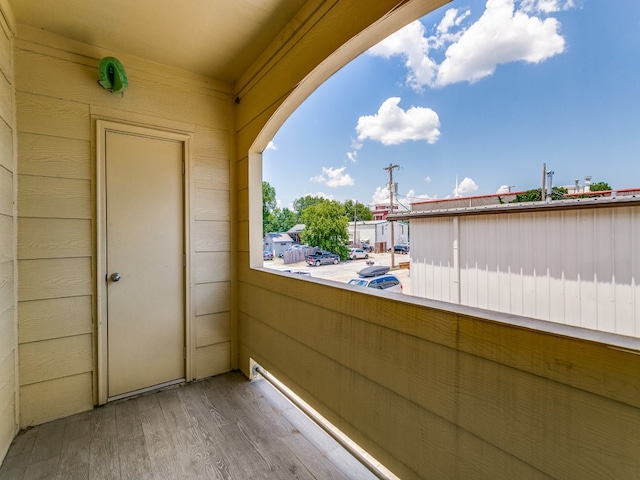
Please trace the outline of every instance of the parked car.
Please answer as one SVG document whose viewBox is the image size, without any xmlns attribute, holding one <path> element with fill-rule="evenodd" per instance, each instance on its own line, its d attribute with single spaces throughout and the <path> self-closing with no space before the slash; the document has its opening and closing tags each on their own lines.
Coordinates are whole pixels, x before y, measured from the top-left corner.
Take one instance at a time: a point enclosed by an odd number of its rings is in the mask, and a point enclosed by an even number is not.
<svg viewBox="0 0 640 480">
<path fill-rule="evenodd" d="M 373 252 L 373 246 L 367 243 L 362 243 L 361 247 L 364 251 L 369 252 Z"/>
<path fill-rule="evenodd" d="M 408 254 L 409 252 L 409 245 L 395 245 L 394 247 L 394 251 L 395 253 Z"/>
<path fill-rule="evenodd" d="M 348 284 L 359 286 L 379 289 L 391 292 L 402 293 L 402 284 L 398 278 L 394 275 L 389 273 L 389 267 L 385 266 L 370 266 L 358 272 L 359 277 L 349 280 Z"/>
<path fill-rule="evenodd" d="M 351 260 L 362 259 L 367 259 L 369 255 L 368 254 L 364 249 L 360 248 L 350 248 L 349 251 L 349 257 Z"/>
<path fill-rule="evenodd" d="M 305 259 L 306 263 L 310 265 L 319 266 L 323 264 L 337 264 L 341 261 L 339 255 L 329 252 L 330 251 L 318 250 L 315 254 L 306 256 Z"/>
<path fill-rule="evenodd" d="M 273 260 L 274 256 L 272 252 L 268 251 L 263 251 L 263 260 Z"/>
</svg>

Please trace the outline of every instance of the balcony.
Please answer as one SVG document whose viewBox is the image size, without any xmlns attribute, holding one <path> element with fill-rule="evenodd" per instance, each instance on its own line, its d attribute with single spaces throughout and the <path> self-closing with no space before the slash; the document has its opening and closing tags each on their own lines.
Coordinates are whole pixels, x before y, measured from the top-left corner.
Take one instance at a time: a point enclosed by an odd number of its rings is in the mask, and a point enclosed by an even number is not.
<svg viewBox="0 0 640 480">
<path fill-rule="evenodd" d="M 14 441 L 0 470 L 0 479 L 15 480 L 38 478 L 107 478 L 111 480 L 129 478 L 141 479 L 152 478 L 224 478 L 228 479 L 273 478 L 372 479 L 376 477 L 327 434 L 264 380 L 250 382 L 240 373 L 232 372 L 188 385 L 108 404 L 104 407 L 55 421 L 21 432 Z"/>
</svg>

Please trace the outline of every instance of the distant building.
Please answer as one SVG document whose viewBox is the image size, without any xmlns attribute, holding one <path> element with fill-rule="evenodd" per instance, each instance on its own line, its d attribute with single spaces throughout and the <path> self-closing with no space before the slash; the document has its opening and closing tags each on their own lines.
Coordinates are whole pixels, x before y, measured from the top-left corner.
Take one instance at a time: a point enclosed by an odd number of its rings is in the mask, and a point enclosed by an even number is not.
<svg viewBox="0 0 640 480">
<path fill-rule="evenodd" d="M 296 224 L 286 232 L 291 238 L 292 239 L 294 243 L 298 243 L 298 244 L 302 243 L 300 237 L 301 232 L 304 230 L 305 226 L 304 224 Z"/>
<path fill-rule="evenodd" d="M 294 242 L 288 234 L 284 233 L 271 232 L 266 234 L 264 238 L 263 245 L 263 250 L 267 251 L 271 251 L 275 256 L 279 256 L 291 247 Z"/>
<path fill-rule="evenodd" d="M 462 209 L 487 206 L 494 206 L 508 204 L 516 200 L 516 196 L 527 191 L 516 191 L 514 192 L 500 193 L 484 195 L 439 199 L 432 199 L 411 203 L 411 212 L 424 212 L 440 210 L 449 210 Z M 635 196 L 640 195 L 640 188 L 635 188 L 615 190 L 597 191 L 590 191 L 583 186 L 564 186 L 568 192 L 565 196 L 566 199 L 619 197 L 622 196 Z"/>
<path fill-rule="evenodd" d="M 390 222 L 386 220 L 368 221 L 349 222 L 347 230 L 350 243 L 354 243 L 354 232 L 355 234 L 355 244 L 367 243 L 373 246 L 375 252 L 383 252 L 395 244 L 403 244 L 409 242 L 409 224 L 405 222 L 395 222 L 394 227 L 394 241 L 391 240 L 391 229 Z"/>
<path fill-rule="evenodd" d="M 386 220 L 387 216 L 390 212 L 391 205 L 388 201 L 387 203 L 381 203 L 370 205 L 369 207 L 372 212 L 374 221 Z M 394 213 L 402 212 L 409 210 L 404 206 L 398 204 L 394 202 Z"/>
</svg>

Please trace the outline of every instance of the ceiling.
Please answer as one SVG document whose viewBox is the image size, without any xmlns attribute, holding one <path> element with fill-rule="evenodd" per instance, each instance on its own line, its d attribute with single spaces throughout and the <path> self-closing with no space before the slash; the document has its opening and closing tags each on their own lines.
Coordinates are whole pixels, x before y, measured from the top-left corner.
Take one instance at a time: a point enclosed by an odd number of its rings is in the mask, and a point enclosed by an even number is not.
<svg viewBox="0 0 640 480">
<path fill-rule="evenodd" d="M 20 25 L 26 25 L 85 43 L 113 51 L 115 55 L 126 53 L 226 82 L 234 82 L 250 65 L 296 14 L 307 0 L 37 0 L 9 0 L 18 25 L 18 36 L 20 36 Z"/>
</svg>

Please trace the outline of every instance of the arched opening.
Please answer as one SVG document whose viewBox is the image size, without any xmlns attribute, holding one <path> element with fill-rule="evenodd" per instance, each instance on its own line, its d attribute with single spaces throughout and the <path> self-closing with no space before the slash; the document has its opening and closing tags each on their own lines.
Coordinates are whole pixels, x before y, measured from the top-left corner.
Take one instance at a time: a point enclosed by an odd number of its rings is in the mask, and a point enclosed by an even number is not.
<svg viewBox="0 0 640 480">
<path fill-rule="evenodd" d="M 261 233 L 281 232 L 280 244 L 266 245 L 266 267 L 349 283 L 368 264 L 408 267 L 395 272 L 404 285 L 404 294 L 633 336 L 640 335 L 640 319 L 626 305 L 633 305 L 631 281 L 640 267 L 618 268 L 613 254 L 597 268 L 584 269 L 595 247 L 590 231 L 602 231 L 610 216 L 601 212 L 587 226 L 581 213 L 615 199 L 618 206 L 640 192 L 624 173 L 638 145 L 634 135 L 628 133 L 639 125 L 633 114 L 637 107 L 631 77 L 610 76 L 594 67 L 593 54 L 598 48 L 610 51 L 607 61 L 610 71 L 623 71 L 639 45 L 633 34 L 623 46 L 613 34 L 593 39 L 590 19 L 605 18 L 622 31 L 634 31 L 633 20 L 595 4 L 520 2 L 475 2 L 470 6 L 454 2 L 406 26 L 349 63 L 320 85 L 275 135 L 278 150 L 265 150 L 265 157 L 274 159 L 263 177 L 270 181 L 282 173 L 276 192 L 288 187 L 278 212 L 295 213 Z M 401 214 L 388 225 L 373 225 L 353 214 L 346 215 L 339 243 L 318 246 L 354 260 L 349 266 L 314 268 L 321 260 L 307 266 L 298 251 L 288 259 L 282 250 L 317 245 L 317 235 L 304 237 L 304 223 L 296 202 L 308 197 L 369 206 L 378 221 L 391 212 Z M 587 299 L 574 300 L 581 292 L 598 291 L 601 298 L 623 297 L 621 318 L 612 321 Z M 625 239 L 631 235 L 625 225 L 634 208 L 612 210 L 615 228 Z M 618 245 L 617 257 L 632 257 L 632 247 L 614 237 L 597 241 Z M 515 205 L 539 202 L 537 211 L 524 219 Z M 550 214 L 544 199 L 564 203 L 564 214 Z M 348 252 L 347 248 L 366 245 L 375 252 Z M 615 278 L 606 289 L 596 278 Z M 486 215 L 487 221 L 471 221 L 471 215 Z M 567 243 L 579 247 L 565 252 Z M 366 194 L 360 185 L 369 182 Z"/>
</svg>

